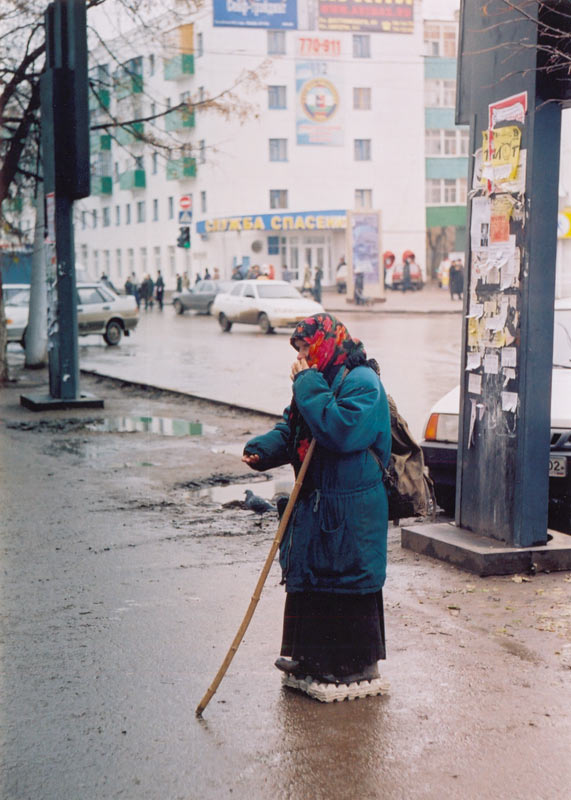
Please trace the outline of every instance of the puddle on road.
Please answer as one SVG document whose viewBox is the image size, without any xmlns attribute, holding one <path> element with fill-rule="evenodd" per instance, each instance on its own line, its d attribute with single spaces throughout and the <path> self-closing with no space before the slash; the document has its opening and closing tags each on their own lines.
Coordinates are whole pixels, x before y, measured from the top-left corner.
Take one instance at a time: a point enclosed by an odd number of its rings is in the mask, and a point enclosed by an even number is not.
<svg viewBox="0 0 571 800">
<path fill-rule="evenodd" d="M 212 452 L 218 454 L 228 454 L 237 456 L 241 458 L 244 450 L 244 441 L 236 443 L 225 443 L 216 445 L 210 449 Z"/>
<path fill-rule="evenodd" d="M 205 433 L 215 433 L 217 429 L 213 426 L 207 426 L 198 421 L 148 416 L 124 416 L 126 417 L 108 418 L 93 421 L 84 426 L 89 430 L 97 432 L 115 432 L 122 433 L 141 432 L 159 435 L 180 437 L 187 436 L 199 436 Z"/>
<path fill-rule="evenodd" d="M 247 483 L 239 483 L 222 486 L 209 486 L 191 492 L 190 496 L 194 498 L 205 498 L 215 503 L 224 504 L 237 501 L 244 501 L 245 497 L 245 492 L 248 488 L 256 495 L 261 497 L 269 501 L 277 494 L 289 494 L 293 487 L 293 480 L 286 477 L 281 477 L 267 481 L 254 481 Z"/>
</svg>

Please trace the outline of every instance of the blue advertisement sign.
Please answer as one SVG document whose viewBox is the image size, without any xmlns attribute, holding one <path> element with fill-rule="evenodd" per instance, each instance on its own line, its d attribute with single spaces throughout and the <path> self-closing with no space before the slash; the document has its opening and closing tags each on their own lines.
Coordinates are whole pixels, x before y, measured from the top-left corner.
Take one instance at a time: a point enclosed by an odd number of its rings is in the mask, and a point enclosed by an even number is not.
<svg viewBox="0 0 571 800">
<path fill-rule="evenodd" d="M 239 231 L 266 231 L 273 232 L 331 230 L 346 229 L 346 210 L 320 210 L 318 211 L 292 212 L 292 211 L 246 215 L 204 220 L 196 223 L 197 234 Z"/>
<path fill-rule="evenodd" d="M 213 26 L 248 27 L 274 29 L 297 29 L 297 0 L 213 0 Z"/>
</svg>

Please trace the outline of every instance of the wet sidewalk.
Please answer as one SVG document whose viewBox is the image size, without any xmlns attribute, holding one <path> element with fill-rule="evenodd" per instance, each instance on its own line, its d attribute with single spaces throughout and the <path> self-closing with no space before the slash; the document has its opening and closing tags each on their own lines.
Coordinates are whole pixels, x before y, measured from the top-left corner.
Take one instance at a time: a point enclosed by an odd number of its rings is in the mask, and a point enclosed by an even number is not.
<svg viewBox="0 0 571 800">
<path fill-rule="evenodd" d="M 429 284 L 419 291 L 393 291 L 387 287 L 384 301 L 378 301 L 370 302 L 365 305 L 356 305 L 351 296 L 337 293 L 336 289 L 327 287 L 322 294 L 322 304 L 328 312 L 340 314 L 350 312 L 381 314 L 391 313 L 398 314 L 439 314 L 462 313 L 463 302 L 455 297 L 453 301 L 447 288 L 440 288 L 435 284 Z"/>
</svg>

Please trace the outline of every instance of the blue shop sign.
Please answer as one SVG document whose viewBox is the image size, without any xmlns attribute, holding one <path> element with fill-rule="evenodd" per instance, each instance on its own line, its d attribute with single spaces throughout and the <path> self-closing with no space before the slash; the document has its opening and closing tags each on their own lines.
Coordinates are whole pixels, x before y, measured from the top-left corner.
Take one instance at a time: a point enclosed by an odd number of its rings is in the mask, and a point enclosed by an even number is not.
<svg viewBox="0 0 571 800">
<path fill-rule="evenodd" d="M 282 212 L 270 214 L 247 215 L 209 219 L 197 222 L 196 228 L 197 234 L 239 231 L 264 231 L 275 232 L 329 230 L 344 230 L 346 226 L 346 210 L 323 210 L 321 211 L 291 212 Z"/>
<path fill-rule="evenodd" d="M 297 0 L 213 0 L 213 22 L 215 26 L 248 27 L 274 29 L 297 29 Z"/>
</svg>

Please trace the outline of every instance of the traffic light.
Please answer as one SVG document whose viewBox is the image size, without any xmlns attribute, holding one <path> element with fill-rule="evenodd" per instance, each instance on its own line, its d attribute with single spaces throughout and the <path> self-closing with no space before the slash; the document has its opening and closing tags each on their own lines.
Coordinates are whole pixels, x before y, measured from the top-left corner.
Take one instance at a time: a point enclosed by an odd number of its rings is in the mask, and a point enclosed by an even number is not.
<svg viewBox="0 0 571 800">
<path fill-rule="evenodd" d="M 179 227 L 179 234 L 177 240 L 177 246 L 181 248 L 190 249 L 190 227 L 186 226 L 187 227 Z"/>
</svg>

